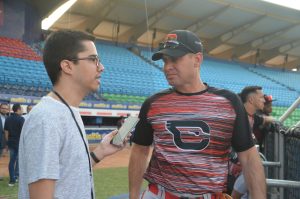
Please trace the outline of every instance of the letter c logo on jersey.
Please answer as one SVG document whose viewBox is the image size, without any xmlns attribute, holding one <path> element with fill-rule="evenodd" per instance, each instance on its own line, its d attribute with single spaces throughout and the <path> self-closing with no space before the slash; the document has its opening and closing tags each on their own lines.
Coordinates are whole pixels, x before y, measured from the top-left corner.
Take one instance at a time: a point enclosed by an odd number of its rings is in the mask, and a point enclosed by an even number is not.
<svg viewBox="0 0 300 199">
<path fill-rule="evenodd" d="M 171 134 L 172 132 L 173 136 L 174 144 L 179 148 L 183 150 L 203 150 L 208 146 L 210 139 L 210 129 L 207 123 L 197 120 L 193 120 L 195 121 L 167 121 L 166 123 L 166 127 Z"/>
</svg>

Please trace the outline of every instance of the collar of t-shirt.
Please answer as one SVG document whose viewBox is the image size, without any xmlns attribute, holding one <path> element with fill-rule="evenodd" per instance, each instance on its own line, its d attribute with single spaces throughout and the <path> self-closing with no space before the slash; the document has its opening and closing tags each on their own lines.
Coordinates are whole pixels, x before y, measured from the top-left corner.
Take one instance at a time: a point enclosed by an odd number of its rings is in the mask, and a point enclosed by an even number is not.
<svg viewBox="0 0 300 199">
<path fill-rule="evenodd" d="M 42 97 L 44 98 L 52 101 L 58 104 L 59 105 L 66 107 L 66 105 L 60 101 L 50 96 L 44 96 L 46 97 Z M 77 107 L 71 106 L 69 105 L 73 111 L 79 112 L 79 108 Z"/>
<path fill-rule="evenodd" d="M 206 87 L 204 90 L 192 93 L 185 93 L 178 91 L 174 88 L 173 88 L 175 92 L 181 95 L 191 96 L 194 95 L 200 95 L 207 92 L 209 87 L 206 82 L 205 84 L 204 82 L 204 84 Z"/>
</svg>

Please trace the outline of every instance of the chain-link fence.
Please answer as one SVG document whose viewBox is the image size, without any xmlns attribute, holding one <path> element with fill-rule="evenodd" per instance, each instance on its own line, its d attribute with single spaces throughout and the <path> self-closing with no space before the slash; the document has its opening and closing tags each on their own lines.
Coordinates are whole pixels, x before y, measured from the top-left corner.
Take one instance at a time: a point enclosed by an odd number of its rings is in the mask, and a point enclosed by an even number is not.
<svg viewBox="0 0 300 199">
<path fill-rule="evenodd" d="M 278 126 L 274 132 L 268 134 L 265 141 L 266 145 L 265 150 L 266 157 L 268 161 L 276 161 L 276 156 L 274 148 L 276 144 L 275 133 L 280 133 L 284 134 L 284 146 L 285 144 L 284 151 L 285 156 L 284 159 L 284 179 L 287 180 L 296 181 L 300 182 L 300 171 L 299 167 L 300 163 L 300 127 L 296 127 L 294 126 L 289 128 L 289 129 Z M 284 188 L 284 199 L 300 199 L 300 189 L 294 187 L 292 188 Z M 269 167 L 265 170 L 267 170 L 267 177 L 270 179 L 278 179 L 279 174 L 278 173 L 278 169 L 275 167 Z M 280 198 L 279 193 L 279 188 L 268 188 L 268 198 L 272 199 L 275 198 Z"/>
</svg>

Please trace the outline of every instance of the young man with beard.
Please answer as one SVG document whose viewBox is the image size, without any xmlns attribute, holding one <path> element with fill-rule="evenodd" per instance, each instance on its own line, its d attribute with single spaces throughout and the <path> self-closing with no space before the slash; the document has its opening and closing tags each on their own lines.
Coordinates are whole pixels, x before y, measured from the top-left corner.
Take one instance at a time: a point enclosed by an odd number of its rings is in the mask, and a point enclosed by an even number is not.
<svg viewBox="0 0 300 199">
<path fill-rule="evenodd" d="M 253 127 L 256 126 L 264 125 L 268 123 L 274 122 L 274 118 L 270 116 L 266 116 L 255 114 L 259 111 L 263 111 L 265 104 L 265 95 L 264 95 L 262 87 L 258 86 L 247 86 L 241 91 L 240 96 L 246 110 L 250 124 L 253 139 L 254 139 L 256 144 L 258 144 L 258 140 L 253 131 Z M 232 193 L 232 197 L 235 199 L 248 199 L 249 197 L 248 189 L 245 181 L 244 174 L 240 172 L 242 172 L 242 166 L 239 171 L 240 173 L 234 184 L 234 185 Z M 232 166 L 235 167 L 235 165 Z"/>
</svg>

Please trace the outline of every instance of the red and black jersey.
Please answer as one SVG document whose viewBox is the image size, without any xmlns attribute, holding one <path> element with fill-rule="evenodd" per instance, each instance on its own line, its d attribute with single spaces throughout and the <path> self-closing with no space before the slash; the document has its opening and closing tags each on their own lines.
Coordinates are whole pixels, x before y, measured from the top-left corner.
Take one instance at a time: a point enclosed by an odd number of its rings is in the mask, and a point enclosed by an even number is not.
<svg viewBox="0 0 300 199">
<path fill-rule="evenodd" d="M 252 140 L 250 126 L 246 112 L 242 103 L 237 95 L 229 91 L 209 87 L 202 92 L 185 94 L 174 90 L 175 89 L 169 89 L 154 95 L 147 99 L 142 106 L 139 116 L 140 120 L 135 129 L 133 140 L 136 144 L 147 146 L 154 145 L 153 153 L 147 170 L 144 176 L 145 179 L 152 183 L 158 184 L 164 187 L 168 190 L 180 194 L 187 194 L 198 195 L 206 193 L 212 193 L 225 191 L 226 187 L 228 170 L 228 156 L 230 145 L 238 152 L 244 151 L 250 148 L 254 145 Z"/>
</svg>

